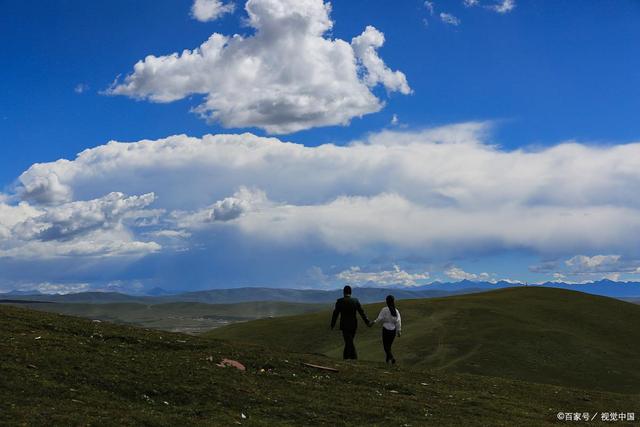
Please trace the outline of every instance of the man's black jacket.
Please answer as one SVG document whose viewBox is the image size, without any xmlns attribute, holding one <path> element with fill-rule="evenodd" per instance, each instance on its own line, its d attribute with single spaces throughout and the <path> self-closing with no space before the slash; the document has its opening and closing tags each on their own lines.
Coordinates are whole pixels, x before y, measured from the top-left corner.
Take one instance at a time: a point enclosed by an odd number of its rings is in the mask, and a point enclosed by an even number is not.
<svg viewBox="0 0 640 427">
<path fill-rule="evenodd" d="M 331 328 L 334 328 L 336 322 L 339 315 L 340 315 L 340 330 L 355 331 L 357 328 L 356 312 L 358 312 L 366 324 L 369 324 L 369 320 L 364 312 L 358 299 L 348 296 L 339 299 L 336 302 L 331 322 Z"/>
</svg>

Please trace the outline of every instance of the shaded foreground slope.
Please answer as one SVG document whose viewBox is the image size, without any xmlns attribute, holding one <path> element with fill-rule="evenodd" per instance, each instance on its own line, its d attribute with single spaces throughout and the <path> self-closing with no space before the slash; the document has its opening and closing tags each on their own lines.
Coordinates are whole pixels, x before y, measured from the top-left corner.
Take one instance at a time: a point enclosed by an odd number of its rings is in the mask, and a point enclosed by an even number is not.
<svg viewBox="0 0 640 427">
<path fill-rule="evenodd" d="M 480 376 L 416 371 L 403 367 L 389 371 L 380 365 L 363 362 L 350 364 L 310 355 L 295 355 L 255 346 L 232 344 L 209 339 L 97 322 L 0 305 L 0 424 L 59 425 L 271 425 L 460 425 L 532 425 L 553 424 L 558 411 L 639 411 L 639 396 L 587 391 Z M 302 361 L 330 364 L 341 370 L 336 375 L 301 367 Z M 238 359 L 248 367 L 246 372 L 215 366 L 222 357 Z"/>
<path fill-rule="evenodd" d="M 640 306 L 613 299 L 559 289 L 528 287 L 507 289 L 484 293 L 433 299 L 397 301 L 404 323 L 404 335 L 394 343 L 396 358 L 405 366 L 510 378 L 535 382 L 640 394 Z M 338 332 L 329 331 L 330 312 L 291 317 L 259 320 L 243 324 L 230 325 L 210 332 L 209 336 L 228 339 L 241 339 L 258 343 L 276 345 L 293 351 L 321 353 L 337 358 L 341 356 L 342 342 Z M 379 328 L 369 329 L 361 325 L 357 338 L 357 346 L 361 359 L 383 361 Z M 374 304 L 365 307 L 369 317 L 375 317 L 382 305 Z"/>
</svg>

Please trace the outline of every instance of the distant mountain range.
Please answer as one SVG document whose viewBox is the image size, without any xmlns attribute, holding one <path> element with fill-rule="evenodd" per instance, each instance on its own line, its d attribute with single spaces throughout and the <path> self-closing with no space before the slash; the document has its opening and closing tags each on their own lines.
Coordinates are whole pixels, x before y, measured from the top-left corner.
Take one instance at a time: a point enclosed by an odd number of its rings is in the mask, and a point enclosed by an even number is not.
<svg viewBox="0 0 640 427">
<path fill-rule="evenodd" d="M 34 292 L 17 291 L 0 294 L 0 300 L 9 299 L 13 300 L 76 303 L 122 303 L 126 302 L 148 304 L 156 304 L 176 302 L 195 302 L 211 304 L 227 304 L 260 301 L 274 301 L 308 303 L 329 303 L 340 297 L 342 293 L 341 289 L 331 290 L 308 290 L 283 288 L 245 287 L 246 288 L 217 289 L 173 294 L 160 288 L 155 288 L 147 295 L 142 296 L 111 292 L 85 292 L 61 295 L 51 295 Z M 464 294 L 513 287 L 519 287 L 528 285 L 502 281 L 496 283 L 464 280 L 459 282 L 449 283 L 435 282 L 424 286 L 408 288 L 404 287 L 392 287 L 386 288 L 366 287 L 354 289 L 354 295 L 364 303 L 368 303 L 381 301 L 390 293 L 399 299 L 431 298 L 459 294 Z M 548 282 L 537 286 L 574 290 L 592 294 L 631 300 L 640 298 L 640 282 L 614 282 L 607 279 L 584 284 L 572 284 L 561 282 Z"/>
<path fill-rule="evenodd" d="M 449 283 L 444 283 L 438 282 L 411 289 L 422 290 L 429 289 L 434 290 L 449 291 L 453 290 L 470 289 L 474 291 L 483 290 L 481 291 L 523 286 L 536 286 L 556 288 L 578 291 L 598 295 L 619 298 L 640 298 L 640 282 L 620 282 L 604 279 L 602 280 L 580 284 L 560 282 L 546 282 L 541 284 L 531 285 L 502 281 L 495 283 L 480 281 L 474 281 L 464 280 L 459 282 Z"/>
</svg>

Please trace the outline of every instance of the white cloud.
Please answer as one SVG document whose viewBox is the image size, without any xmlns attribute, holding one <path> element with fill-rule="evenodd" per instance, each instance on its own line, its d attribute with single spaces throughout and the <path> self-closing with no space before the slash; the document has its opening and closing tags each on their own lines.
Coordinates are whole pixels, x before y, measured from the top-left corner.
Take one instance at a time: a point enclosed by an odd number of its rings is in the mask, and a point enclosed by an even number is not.
<svg viewBox="0 0 640 427">
<path fill-rule="evenodd" d="M 570 142 L 543 149 L 506 151 L 487 143 L 489 124 L 467 123 L 415 132 L 384 131 L 346 146 L 325 145 L 310 147 L 252 135 L 211 135 L 200 138 L 176 136 L 160 140 L 109 144 L 81 152 L 75 160 L 38 164 L 21 175 L 19 193 L 27 200 L 49 202 L 74 197 L 83 200 L 98 199 L 115 190 L 128 194 L 157 194 L 155 208 L 169 212 L 156 226 L 196 233 L 209 227 L 232 227 L 248 239 L 292 246 L 316 242 L 335 251 L 362 253 L 381 245 L 392 251 L 416 252 L 434 256 L 457 256 L 518 248 L 549 256 L 571 256 L 580 251 L 630 254 L 637 246 L 633 236 L 640 232 L 640 204 L 635 196 L 640 183 L 640 144 L 599 147 Z M 9 216 L 24 215 L 20 209 L 47 209 L 48 205 L 4 207 Z M 14 225 L 4 225 L 2 233 L 10 233 Z"/>
<path fill-rule="evenodd" d="M 275 134 L 289 133 L 318 126 L 346 125 L 354 118 L 379 111 L 384 105 L 371 91 L 372 87 L 381 84 L 390 92 L 411 93 L 405 77 L 400 71 L 391 71 L 379 57 L 377 51 L 384 43 L 384 35 L 371 25 L 350 43 L 340 39 L 330 39 L 324 35 L 334 26 L 329 16 L 330 4 L 320 0 L 248 0 L 245 7 L 249 17 L 247 23 L 257 32 L 248 38 L 237 35 L 230 37 L 215 33 L 198 48 L 164 56 L 148 56 L 136 64 L 133 72 L 121 82 L 115 82 L 107 93 L 160 102 L 170 102 L 185 98 L 192 94 L 204 94 L 206 99 L 194 110 L 209 120 L 219 122 L 226 127 L 258 127 Z"/>
<path fill-rule="evenodd" d="M 90 87 L 86 84 L 84 83 L 80 83 L 75 86 L 74 91 L 77 94 L 82 94 L 88 90 L 89 88 Z"/>
<path fill-rule="evenodd" d="M 562 262 L 556 261 L 551 261 L 529 268 L 532 272 L 548 274 L 552 274 L 555 280 L 562 280 L 568 283 L 583 283 L 604 278 L 616 281 L 624 274 L 634 275 L 640 273 L 640 260 L 616 254 L 610 254 L 608 255 L 596 255 L 592 256 L 580 255 L 576 255 Z"/>
<path fill-rule="evenodd" d="M 403 94 L 410 94 L 411 90 L 403 73 L 399 71 L 391 71 L 378 55 L 377 50 L 384 45 L 385 39 L 383 33 L 371 26 L 367 26 L 364 32 L 360 35 L 354 38 L 351 43 L 356 56 L 360 60 L 366 71 L 364 80 L 369 87 L 374 87 L 380 83 L 389 91 L 397 91 Z"/>
<path fill-rule="evenodd" d="M 463 0 L 463 3 L 465 7 L 473 7 L 478 5 L 479 4 L 479 0 Z"/>
<path fill-rule="evenodd" d="M 440 13 L 440 20 L 446 24 L 454 26 L 459 26 L 461 22 L 459 18 L 458 18 L 452 14 L 442 12 L 444 13 Z"/>
<path fill-rule="evenodd" d="M 395 126 L 399 125 L 400 122 L 397 114 L 393 114 L 390 124 L 393 126 Z"/>
<path fill-rule="evenodd" d="M 435 11 L 435 6 L 434 2 L 430 1 L 425 1 L 424 5 L 430 15 L 433 15 Z"/>
<path fill-rule="evenodd" d="M 582 255 L 577 255 L 565 261 L 565 264 L 575 271 L 582 272 L 591 272 L 618 266 L 620 261 L 621 255 L 598 255 L 590 257 Z"/>
<path fill-rule="evenodd" d="M 503 14 L 505 14 L 511 12 L 516 6 L 515 0 L 501 0 L 499 3 L 494 5 L 488 6 L 488 8 L 493 10 L 498 13 Z"/>
<path fill-rule="evenodd" d="M 26 175 L 21 179 L 20 196 L 24 201 L 32 201 L 39 204 L 56 204 L 70 201 L 73 198 L 69 188 L 61 184 L 58 175 L 54 173 L 49 174 L 45 173 L 39 173 L 40 164 L 34 164 L 29 168 L 33 173 Z M 60 164 L 64 164 L 67 160 L 60 160 Z"/>
<path fill-rule="evenodd" d="M 225 14 L 233 12 L 235 7 L 233 3 L 225 3 L 221 0 L 195 0 L 192 6 L 191 13 L 194 19 L 202 22 L 213 21 L 219 18 Z"/>
<path fill-rule="evenodd" d="M 604 278 L 613 281 L 617 281 L 620 279 L 621 273 L 615 272 L 611 273 L 609 273 L 604 276 Z"/>
<path fill-rule="evenodd" d="M 381 286 L 397 285 L 410 286 L 416 286 L 420 285 L 422 281 L 428 280 L 430 276 L 428 272 L 412 273 L 402 270 L 399 266 L 395 265 L 393 270 L 383 271 L 378 271 L 366 272 L 361 270 L 360 267 L 354 266 L 337 274 L 336 277 L 339 281 L 358 286 L 366 285 Z"/>
<path fill-rule="evenodd" d="M 124 194 L 113 192 L 102 198 L 94 200 L 73 202 L 47 209 L 41 214 L 30 218 L 14 226 L 14 231 L 18 236 L 27 240 L 33 240 L 50 241 L 55 240 L 62 241 L 71 240 L 80 235 L 89 233 L 93 231 L 111 229 L 119 226 L 126 214 L 136 209 L 144 208 L 153 202 L 155 194 L 151 193 L 141 196 L 125 197 Z"/>
<path fill-rule="evenodd" d="M 487 273 L 482 273 L 478 274 L 470 273 L 466 272 L 460 268 L 453 266 L 446 270 L 445 270 L 444 274 L 451 279 L 459 281 L 465 280 L 476 281 L 489 281 L 492 277 Z"/>
<path fill-rule="evenodd" d="M 4 239 L 0 243 L 0 257 L 19 258 L 48 258 L 62 256 L 99 256 L 138 255 L 158 251 L 160 247 L 156 242 L 143 242 L 135 240 L 131 232 L 123 223 L 126 219 L 139 216 L 138 210 L 143 209 L 155 200 L 153 193 L 140 196 L 127 197 L 120 193 L 112 193 L 98 199 L 65 203 L 59 205 L 39 208 L 31 206 L 25 202 L 15 206 L 0 204 L 0 233 Z"/>
<path fill-rule="evenodd" d="M 25 283 L 12 286 L 11 289 L 6 289 L 7 291 L 12 290 L 26 292 L 38 292 L 44 294 L 65 294 L 83 292 L 90 290 L 90 283 L 57 283 L 43 282 L 41 283 Z"/>
<path fill-rule="evenodd" d="M 243 187 L 231 197 L 229 197 L 215 203 L 208 214 L 211 221 L 229 221 L 237 219 L 243 215 L 267 203 L 266 194 L 261 191 L 253 191 Z"/>
</svg>

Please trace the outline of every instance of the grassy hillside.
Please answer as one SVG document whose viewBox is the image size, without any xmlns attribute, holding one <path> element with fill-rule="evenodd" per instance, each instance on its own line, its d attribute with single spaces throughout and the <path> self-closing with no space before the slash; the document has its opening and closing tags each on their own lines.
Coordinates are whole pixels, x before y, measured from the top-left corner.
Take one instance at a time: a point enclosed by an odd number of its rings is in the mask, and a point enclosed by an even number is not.
<svg viewBox="0 0 640 427">
<path fill-rule="evenodd" d="M 327 308 L 327 304 L 304 304 L 281 302 L 257 302 L 233 304 L 208 304 L 184 302 L 163 304 L 114 303 L 98 304 L 70 303 L 20 303 L 20 305 L 39 310 L 82 317 L 136 325 L 151 328 L 179 332 L 197 333 L 212 329 L 233 322 L 243 321 L 274 316 L 290 315 L 314 312 Z"/>
<path fill-rule="evenodd" d="M 233 344 L 210 339 L 97 322 L 8 306 L 0 306 L 0 425 L 237 425 L 406 425 L 554 425 L 557 411 L 640 411 L 640 400 L 638 396 L 574 389 L 479 376 L 415 370 L 405 366 L 389 370 L 377 363 L 346 363 L 312 355 L 297 355 L 257 346 Z M 239 360 L 247 366 L 246 372 L 215 366 L 223 356 Z M 338 367 L 339 373 L 327 373 L 302 366 L 300 362 L 314 362 Z"/>
<path fill-rule="evenodd" d="M 0 300 L 13 300 L 47 302 L 66 303 L 104 304 L 119 303 L 136 303 L 150 305 L 179 302 L 194 302 L 208 304 L 232 304 L 249 302 L 273 301 L 303 303 L 331 303 L 342 294 L 342 290 L 321 290 L 253 287 L 218 289 L 182 293 L 170 295 L 142 296 L 129 295 L 112 292 L 84 292 L 61 295 L 56 294 L 52 295 L 39 294 L 35 295 L 15 294 L 0 294 Z M 474 283 L 470 282 L 464 286 L 454 286 L 450 289 L 398 289 L 393 291 L 402 299 L 428 298 L 475 292 L 482 290 L 472 287 Z M 360 301 L 367 302 L 381 302 L 391 290 L 380 288 L 359 288 Z"/>
<path fill-rule="evenodd" d="M 627 302 L 560 289 L 530 287 L 508 289 L 478 294 L 423 300 L 397 301 L 402 315 L 404 333 L 394 346 L 396 357 L 402 365 L 420 369 L 427 368 L 447 372 L 460 372 L 593 389 L 640 393 L 640 307 Z M 275 345 L 298 352 L 321 353 L 339 359 L 342 349 L 341 335 L 336 331 L 329 331 L 330 311 L 302 316 L 260 320 L 221 328 L 207 333 L 212 337 Z M 379 328 L 368 329 L 362 323 L 356 341 L 361 360 L 384 361 Z M 374 319 L 382 304 L 366 306 L 367 314 Z"/>
</svg>

